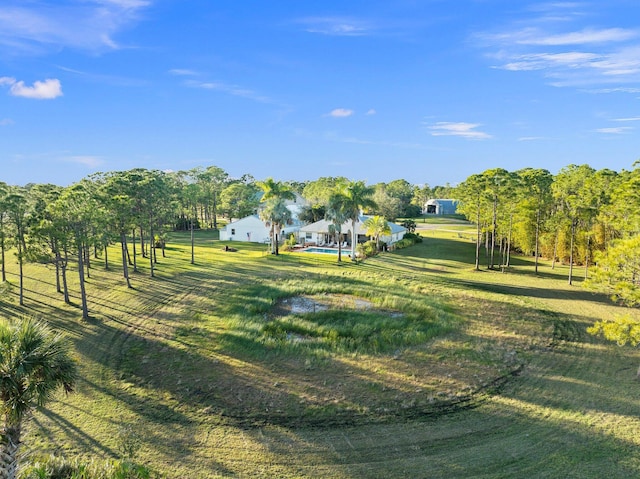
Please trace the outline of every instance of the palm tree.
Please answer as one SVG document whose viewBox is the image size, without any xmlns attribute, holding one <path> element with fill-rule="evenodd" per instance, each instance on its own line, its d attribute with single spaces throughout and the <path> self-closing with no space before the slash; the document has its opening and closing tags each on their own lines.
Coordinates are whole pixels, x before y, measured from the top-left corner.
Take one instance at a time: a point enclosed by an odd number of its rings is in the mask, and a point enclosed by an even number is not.
<svg viewBox="0 0 640 479">
<path fill-rule="evenodd" d="M 260 217 L 270 228 L 270 233 L 272 241 L 272 251 L 275 255 L 279 254 L 278 244 L 279 242 L 278 233 L 284 225 L 291 223 L 292 216 L 291 211 L 287 208 L 283 199 L 270 199 L 260 213 Z"/>
<path fill-rule="evenodd" d="M 379 240 L 381 235 L 390 235 L 392 231 L 386 219 L 382 216 L 377 215 L 367 218 L 363 224 L 366 229 L 366 234 L 373 237 L 376 243 L 376 250 L 379 250 Z"/>
<path fill-rule="evenodd" d="M 325 212 L 325 217 L 327 220 L 332 222 L 330 228 L 338 237 L 338 262 L 341 262 L 342 248 L 342 225 L 349 220 L 349 217 L 346 210 L 345 199 L 346 197 L 338 192 L 336 192 L 330 196 Z"/>
<path fill-rule="evenodd" d="M 52 331 L 43 323 L 26 316 L 11 324 L 0 324 L 0 404 L 4 420 L 1 435 L 0 479 L 12 479 L 16 477 L 18 453 L 21 442 L 22 422 L 36 406 L 43 406 L 58 387 L 62 386 L 66 392 L 72 392 L 77 374 L 76 363 L 71 357 L 69 343 L 59 334 Z"/>
<path fill-rule="evenodd" d="M 279 227 L 287 223 L 291 220 L 291 214 L 284 204 L 285 200 L 291 200 L 295 199 L 295 195 L 289 186 L 281 182 L 275 181 L 270 177 L 264 181 L 260 181 L 256 183 L 263 191 L 261 202 L 266 203 L 260 214 L 261 219 L 270 227 L 271 249 L 273 254 L 278 254 L 278 235 Z"/>
<path fill-rule="evenodd" d="M 366 186 L 364 181 L 351 181 L 344 186 L 339 194 L 343 195 L 344 208 L 348 219 L 351 220 L 352 240 L 352 251 L 351 258 L 355 261 L 356 257 L 357 233 L 356 226 L 362 209 L 375 208 L 377 204 L 371 198 L 374 192 L 374 188 Z"/>
</svg>

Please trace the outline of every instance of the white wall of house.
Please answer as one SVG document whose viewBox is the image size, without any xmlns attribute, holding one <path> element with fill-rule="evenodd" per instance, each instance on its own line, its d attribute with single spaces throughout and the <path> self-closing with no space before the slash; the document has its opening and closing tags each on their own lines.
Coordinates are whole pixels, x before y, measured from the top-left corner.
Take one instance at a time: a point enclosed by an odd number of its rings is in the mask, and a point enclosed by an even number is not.
<svg viewBox="0 0 640 479">
<path fill-rule="evenodd" d="M 220 240 L 225 241 L 242 241 L 258 243 L 270 243 L 270 229 L 266 227 L 264 222 L 256 215 L 251 215 L 228 224 L 220 230 Z M 297 234 L 300 227 L 298 220 L 294 220 L 294 224 L 286 226 L 279 233 L 277 238 L 281 241 L 287 239 L 290 234 Z"/>
<path fill-rule="evenodd" d="M 267 228 L 262 220 L 256 215 L 251 215 L 228 224 L 220 230 L 220 240 L 227 241 L 233 240 L 238 241 L 243 241 L 261 243 L 267 243 L 270 241 L 269 236 L 269 228 Z"/>
</svg>

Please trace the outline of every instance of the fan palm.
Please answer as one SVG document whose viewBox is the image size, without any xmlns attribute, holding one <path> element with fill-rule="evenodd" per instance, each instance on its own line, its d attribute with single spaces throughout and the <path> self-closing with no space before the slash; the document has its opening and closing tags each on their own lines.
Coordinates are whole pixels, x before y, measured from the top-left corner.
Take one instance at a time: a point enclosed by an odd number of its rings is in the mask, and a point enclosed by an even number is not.
<svg viewBox="0 0 640 479">
<path fill-rule="evenodd" d="M 75 361 L 71 358 L 69 343 L 59 334 L 52 331 L 42 322 L 26 317 L 10 324 L 0 324 L 0 406 L 2 410 L 3 424 L 0 434 L 0 479 L 12 479 L 16 477 L 16 473 L 23 421 L 35 407 L 44 405 L 55 390 L 62 386 L 67 393 L 73 390 L 77 373 Z"/>
<path fill-rule="evenodd" d="M 278 247 L 279 241 L 278 234 L 284 225 L 290 224 L 292 220 L 292 215 L 290 210 L 286 206 L 283 199 L 270 199 L 266 204 L 264 208 L 260 211 L 260 217 L 266 224 L 270 226 L 270 234 L 272 241 L 272 253 L 278 255 L 279 253 Z"/>
<path fill-rule="evenodd" d="M 261 200 L 265 205 L 260 214 L 261 219 L 270 226 L 270 235 L 272 246 L 272 253 L 278 255 L 278 227 L 288 223 L 291 219 L 291 213 L 286 207 L 285 200 L 291 200 L 295 199 L 295 195 L 289 186 L 281 182 L 275 181 L 271 178 L 267 178 L 265 181 L 257 182 L 257 185 L 262 189 L 263 193 Z"/>
</svg>

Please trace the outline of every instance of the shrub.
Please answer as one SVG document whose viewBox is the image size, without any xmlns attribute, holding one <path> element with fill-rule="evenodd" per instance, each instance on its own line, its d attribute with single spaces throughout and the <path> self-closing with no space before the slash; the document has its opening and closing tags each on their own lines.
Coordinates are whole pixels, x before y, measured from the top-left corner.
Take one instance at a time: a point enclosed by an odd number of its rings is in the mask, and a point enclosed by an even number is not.
<svg viewBox="0 0 640 479">
<path fill-rule="evenodd" d="M 293 250 L 296 244 L 296 238 L 294 234 L 291 234 L 283 243 L 282 247 L 280 248 L 284 251 L 288 251 Z"/>
<path fill-rule="evenodd" d="M 422 243 L 423 239 L 420 235 L 421 234 L 413 233 L 406 233 L 403 238 L 403 239 L 407 239 L 412 241 L 414 243 Z"/>
<path fill-rule="evenodd" d="M 399 241 L 394 244 L 394 248 L 399 249 L 405 248 L 413 245 L 417 243 L 422 243 L 423 239 L 419 234 L 406 233 L 402 240 Z"/>
<path fill-rule="evenodd" d="M 364 243 L 358 244 L 357 248 L 357 252 L 363 257 L 370 257 L 376 254 L 377 252 L 376 242 L 371 240 Z"/>
</svg>

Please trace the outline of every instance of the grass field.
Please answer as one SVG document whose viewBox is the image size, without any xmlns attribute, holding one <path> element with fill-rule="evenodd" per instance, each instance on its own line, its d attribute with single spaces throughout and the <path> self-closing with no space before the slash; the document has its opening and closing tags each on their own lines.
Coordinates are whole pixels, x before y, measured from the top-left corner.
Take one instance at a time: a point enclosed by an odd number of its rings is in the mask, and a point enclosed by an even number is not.
<svg viewBox="0 0 640 479">
<path fill-rule="evenodd" d="M 423 231 L 424 243 L 354 264 L 323 255 L 286 253 L 277 257 L 267 254 L 265 246 L 233 242 L 236 252 L 229 252 L 206 231 L 197 234 L 196 264 L 191 266 L 188 236 L 172 235 L 166 258 L 159 258 L 155 278 L 149 278 L 147 261 L 139 257 L 140 272 L 132 276 L 133 290 L 128 290 L 116 262 L 107 271 L 99 260 L 93 260 L 87 292 L 92 320 L 81 322 L 77 294 L 69 307 L 56 292 L 52 268 L 30 264 L 26 269 L 26 307 L 17 306 L 17 265 L 10 264 L 10 289 L 0 297 L 0 315 L 7 318 L 25 313 L 45 318 L 72 338 L 82 373 L 77 392 L 52 402 L 29 422 L 25 443 L 31 454 L 53 453 L 66 456 L 115 457 L 136 432 L 137 460 L 167 478 L 262 477 L 411 478 L 526 477 L 624 478 L 640 476 L 640 398 L 636 372 L 640 358 L 637 349 L 617 347 L 587 335 L 584 329 L 595 321 L 621 312 L 606 298 L 566 282 L 567 269 L 543 264 L 537 277 L 529 258 L 515 257 L 508 272 L 473 271 L 474 245 L 459 229 L 446 224 Z M 302 299 L 306 309 L 292 311 L 293 299 Z M 72 291 L 77 291 L 75 275 L 70 275 Z M 118 258 L 115 247 L 108 257 Z"/>
</svg>

